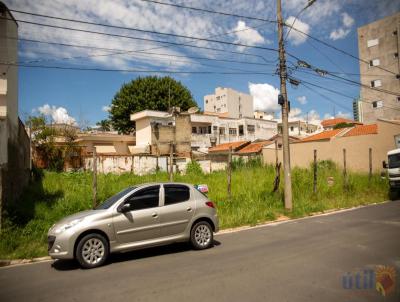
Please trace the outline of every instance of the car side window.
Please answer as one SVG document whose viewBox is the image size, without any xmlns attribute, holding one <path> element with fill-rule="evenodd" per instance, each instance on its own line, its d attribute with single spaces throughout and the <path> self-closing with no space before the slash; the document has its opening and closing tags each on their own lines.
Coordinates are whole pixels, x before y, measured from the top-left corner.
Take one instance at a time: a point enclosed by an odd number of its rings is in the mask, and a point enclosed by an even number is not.
<svg viewBox="0 0 400 302">
<path fill-rule="evenodd" d="M 144 209 L 156 207 L 158 207 L 159 203 L 159 196 L 160 186 L 158 185 L 156 186 L 150 186 L 136 192 L 129 197 L 128 198 L 125 203 L 129 203 L 131 211 L 139 210 Z"/>
<path fill-rule="evenodd" d="M 182 202 L 188 201 L 190 198 L 190 188 L 184 185 L 174 185 L 170 184 L 172 185 L 164 185 L 164 194 L 165 196 L 164 205 L 169 205 Z"/>
</svg>

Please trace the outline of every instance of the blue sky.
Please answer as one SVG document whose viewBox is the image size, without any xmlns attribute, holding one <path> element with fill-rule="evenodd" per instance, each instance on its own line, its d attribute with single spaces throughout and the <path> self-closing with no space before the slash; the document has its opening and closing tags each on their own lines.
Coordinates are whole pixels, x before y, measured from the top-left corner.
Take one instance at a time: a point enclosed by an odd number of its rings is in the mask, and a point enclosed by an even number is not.
<svg viewBox="0 0 400 302">
<path fill-rule="evenodd" d="M 238 70 L 273 73 L 278 53 L 265 50 L 224 45 L 208 42 L 191 42 L 195 45 L 253 54 L 275 62 L 271 65 L 252 65 L 201 60 L 189 58 L 195 56 L 243 61 L 257 63 L 263 62 L 258 57 L 182 47 L 166 47 L 160 48 L 160 44 L 50 28 L 20 23 L 19 28 L 20 38 L 79 45 L 127 50 L 145 50 L 157 48 L 152 55 L 123 54 L 110 56 L 110 51 L 61 46 L 19 41 L 19 62 L 38 61 L 28 64 L 90 68 L 228 72 Z M 276 24 L 263 24 L 259 21 L 197 12 L 135 0 L 86 0 L 57 0 L 51 1 L 5 0 L 6 5 L 12 9 L 68 18 L 198 37 L 207 37 L 233 31 L 237 32 L 214 38 L 220 40 L 250 45 L 277 48 Z M 19 67 L 19 96 L 20 114 L 23 118 L 31 113 L 44 112 L 57 121 L 75 121 L 82 125 L 91 125 L 107 116 L 103 106 L 109 106 L 114 95 L 122 85 L 140 75 L 132 73 L 65 70 Z M 357 40 L 357 27 L 397 12 L 400 7 L 399 1 L 341 0 L 317 0 L 315 4 L 306 10 L 295 23 L 295 27 L 354 55 L 358 55 Z M 203 96 L 212 92 L 218 86 L 229 87 L 255 95 L 255 106 L 278 116 L 279 108 L 276 104 L 276 97 L 279 80 L 277 76 L 252 74 L 238 75 L 216 74 L 196 74 L 182 75 L 172 74 L 174 78 L 180 81 L 190 89 L 199 106 L 203 107 Z M 303 86 L 295 88 L 288 84 L 288 92 L 291 103 L 293 118 L 305 118 L 307 111 L 311 120 L 318 120 L 333 114 L 351 116 L 351 100 L 323 90 L 315 88 L 322 96 Z M 287 40 L 287 51 L 319 68 L 338 72 L 359 73 L 359 62 L 292 31 Z M 276 0 L 238 0 L 222 1 L 200 0 L 170 0 L 174 3 L 269 19 L 276 19 Z M 110 29 L 54 20 L 14 13 L 15 19 L 114 33 L 139 37 L 185 43 L 190 40 L 179 38 L 172 38 L 129 31 Z M 356 97 L 359 93 L 359 87 L 353 86 L 295 71 L 294 77 Z M 290 23 L 301 8 L 306 5 L 307 0 L 283 0 L 284 18 Z M 359 76 L 341 75 L 359 81 Z M 165 55 L 175 55 L 184 57 L 169 57 Z"/>
</svg>

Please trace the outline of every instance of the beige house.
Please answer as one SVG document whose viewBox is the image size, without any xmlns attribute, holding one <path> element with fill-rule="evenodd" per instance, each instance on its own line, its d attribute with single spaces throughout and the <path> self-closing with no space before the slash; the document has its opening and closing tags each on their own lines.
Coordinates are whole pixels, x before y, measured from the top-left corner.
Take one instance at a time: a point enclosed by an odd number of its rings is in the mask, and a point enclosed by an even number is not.
<svg viewBox="0 0 400 302">
<path fill-rule="evenodd" d="M 133 150 L 135 146 L 135 137 L 131 135 L 122 135 L 104 132 L 99 132 L 95 133 L 79 133 L 75 143 L 82 148 L 84 154 L 88 154 L 92 153 L 94 148 L 96 148 L 96 153 L 100 155 L 130 155 L 132 154 L 131 150 Z"/>
<path fill-rule="evenodd" d="M 400 119 L 400 84 L 398 76 L 400 73 L 399 48 L 400 42 L 399 36 L 400 32 L 400 13 L 395 14 L 358 28 L 358 39 L 359 55 L 360 59 L 369 63 L 360 62 L 360 77 L 361 83 L 366 86 L 361 87 L 361 98 L 354 106 L 360 122 L 367 123 L 374 123 L 378 118 L 391 119 Z M 394 92 L 394 94 L 377 91 L 368 87 Z"/>
<path fill-rule="evenodd" d="M 303 137 L 308 136 L 318 131 L 320 127 L 316 125 L 299 120 L 295 120 L 293 121 L 289 121 L 288 124 L 288 128 L 289 134 L 290 136 Z M 282 133 L 282 123 L 278 123 L 278 133 Z"/>
<path fill-rule="evenodd" d="M 236 91 L 230 88 L 217 87 L 214 94 L 204 96 L 204 112 L 217 113 L 224 117 L 235 118 L 239 118 L 246 117 L 251 118 L 254 116 L 253 109 L 253 98 L 251 95 Z"/>
<path fill-rule="evenodd" d="M 3 203 L 14 200 L 19 197 L 23 187 L 29 182 L 30 168 L 30 142 L 24 126 L 18 115 L 18 67 L 10 65 L 0 65 L 0 210 Z M 1 61 L 8 62 L 18 62 L 18 39 L 7 39 L 7 37 L 18 37 L 18 25 L 14 18 L 4 3 L 0 2 L 0 55 Z"/>
<path fill-rule="evenodd" d="M 322 132 L 290 144 L 291 166 L 308 167 L 313 162 L 314 150 L 317 150 L 317 156 L 318 160 L 331 160 L 338 164 L 338 166 L 343 167 L 343 149 L 346 149 L 346 154 L 347 168 L 354 171 L 365 172 L 369 172 L 369 149 L 371 149 L 372 155 L 372 167 L 373 171 L 378 172 L 382 170 L 382 161 L 387 159 L 387 152 L 398 147 L 396 143 L 400 136 L 400 122 L 380 119 L 378 119 L 376 124 L 364 125 L 357 125 L 353 127 L 339 129 L 329 130 Z M 263 148 L 263 158 L 265 163 L 274 164 L 276 154 L 274 149 L 267 146 Z M 278 155 L 279 161 L 282 161 L 282 150 L 278 150 Z"/>
<path fill-rule="evenodd" d="M 146 110 L 135 113 L 130 116 L 131 121 L 135 122 L 136 136 L 136 146 L 130 149 L 133 154 L 153 154 L 158 155 L 169 154 L 172 147 L 174 153 L 184 155 L 190 155 L 191 149 L 191 134 L 190 115 L 187 113 L 182 113 L 174 115 L 167 112 L 156 111 L 152 110 Z"/>
</svg>

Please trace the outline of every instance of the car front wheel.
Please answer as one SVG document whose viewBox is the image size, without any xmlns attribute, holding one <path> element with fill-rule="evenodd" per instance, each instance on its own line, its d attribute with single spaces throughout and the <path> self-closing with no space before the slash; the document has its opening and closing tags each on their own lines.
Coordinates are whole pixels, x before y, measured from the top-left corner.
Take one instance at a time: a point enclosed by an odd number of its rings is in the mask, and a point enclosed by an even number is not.
<svg viewBox="0 0 400 302">
<path fill-rule="evenodd" d="M 109 254 L 109 248 L 108 241 L 102 235 L 98 234 L 88 234 L 81 239 L 78 244 L 76 250 L 76 258 L 80 265 L 85 268 L 94 268 L 103 265 L 107 258 Z"/>
<path fill-rule="evenodd" d="M 199 221 L 192 227 L 190 240 L 192 245 L 195 249 L 201 250 L 202 249 L 206 249 L 212 246 L 213 242 L 213 231 L 211 225 L 206 221 Z"/>
</svg>

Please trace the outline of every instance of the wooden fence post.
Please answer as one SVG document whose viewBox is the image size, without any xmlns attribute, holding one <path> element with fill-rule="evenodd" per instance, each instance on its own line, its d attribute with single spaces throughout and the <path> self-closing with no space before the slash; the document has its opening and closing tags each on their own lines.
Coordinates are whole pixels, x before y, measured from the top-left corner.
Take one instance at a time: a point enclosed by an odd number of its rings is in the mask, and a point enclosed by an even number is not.
<svg viewBox="0 0 400 302">
<path fill-rule="evenodd" d="M 2 220 L 3 208 L 4 202 L 3 189 L 4 191 L 3 184 L 3 177 L 2 179 L 3 173 L 3 169 L 1 163 L 0 165 L 0 234 L 2 231 Z"/>
<path fill-rule="evenodd" d="M 231 199 L 231 183 L 232 165 L 232 147 L 230 147 L 229 150 L 228 159 L 227 176 L 227 187 L 228 197 L 230 201 Z"/>
<path fill-rule="evenodd" d="M 317 151 L 318 150 L 314 149 L 314 157 L 313 174 L 314 174 L 313 181 L 313 193 L 316 194 L 317 190 Z"/>
<path fill-rule="evenodd" d="M 170 158 L 169 165 L 170 163 L 169 170 L 169 181 L 172 182 L 173 182 L 173 151 L 174 147 L 173 142 L 170 142 Z"/>
<path fill-rule="evenodd" d="M 372 148 L 369 148 L 369 181 L 371 181 L 372 177 Z"/>
<path fill-rule="evenodd" d="M 93 197 L 93 207 L 94 209 L 97 205 L 97 158 L 96 147 L 93 147 L 93 181 L 92 185 Z"/>
<path fill-rule="evenodd" d="M 343 152 L 343 173 L 344 183 L 344 187 L 347 188 L 347 172 L 346 155 L 346 150 L 344 147 Z"/>
</svg>

